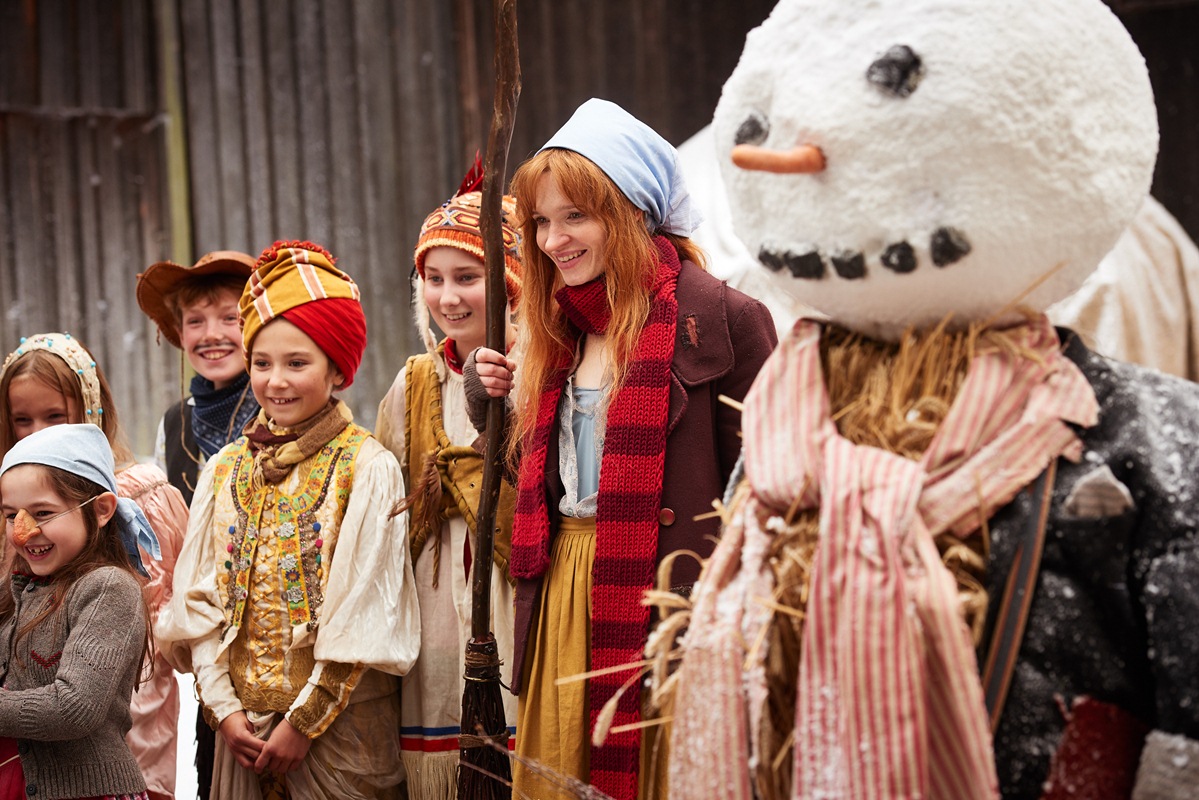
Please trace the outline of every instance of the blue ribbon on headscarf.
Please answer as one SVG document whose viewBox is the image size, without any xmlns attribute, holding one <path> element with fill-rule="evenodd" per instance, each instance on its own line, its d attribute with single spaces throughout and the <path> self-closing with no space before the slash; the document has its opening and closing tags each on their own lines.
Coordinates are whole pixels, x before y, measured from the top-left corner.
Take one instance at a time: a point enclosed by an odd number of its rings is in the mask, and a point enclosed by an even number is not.
<svg viewBox="0 0 1199 800">
<path fill-rule="evenodd" d="M 692 205 L 675 148 L 653 129 L 610 101 L 592 98 L 581 105 L 570 118 L 541 149 L 559 148 L 577 152 L 595 163 L 636 207 L 648 214 L 652 230 L 661 229 L 680 236 L 690 236 L 703 220 L 699 210 Z"/>
<path fill-rule="evenodd" d="M 116 524 L 131 565 L 144 577 L 149 577 L 140 555 L 139 545 L 156 561 L 161 561 L 162 556 L 158 539 L 144 513 L 135 501 L 129 498 L 119 498 L 113 520 Z"/>
<path fill-rule="evenodd" d="M 91 424 L 63 424 L 42 429 L 20 440 L 5 455 L 0 468 L 0 476 L 19 464 L 34 464 L 54 467 L 85 478 L 117 496 L 113 456 L 108 440 L 99 427 Z M 161 560 L 161 552 L 158 540 L 149 522 L 136 502 L 131 499 L 118 497 L 117 507 L 113 519 L 132 566 L 144 577 L 149 577 L 138 550 L 139 545 L 155 560 Z"/>
</svg>

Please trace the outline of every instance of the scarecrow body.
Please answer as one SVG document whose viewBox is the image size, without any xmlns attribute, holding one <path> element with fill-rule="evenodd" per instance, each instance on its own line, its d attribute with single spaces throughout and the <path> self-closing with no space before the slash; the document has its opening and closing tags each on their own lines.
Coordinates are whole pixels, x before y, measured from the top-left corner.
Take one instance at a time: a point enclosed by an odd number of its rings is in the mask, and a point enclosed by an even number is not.
<svg viewBox="0 0 1199 800">
<path fill-rule="evenodd" d="M 939 0 L 827 3 L 785 0 L 749 39 L 740 64 L 726 85 L 713 125 L 736 231 L 779 287 L 829 318 L 797 323 L 745 399 L 745 479 L 735 495 L 726 530 L 695 597 L 674 710 L 672 797 L 715 791 L 730 797 L 1106 797 L 1137 796 L 1188 796 L 1199 764 L 1199 636 L 1187 628 L 1199 608 L 1189 588 L 1199 576 L 1193 517 L 1199 396 L 1193 385 L 1091 354 L 1068 330 L 1053 331 L 1041 312 L 1076 288 L 1115 242 L 1146 194 L 1156 152 L 1155 112 L 1142 58 L 1115 17 L 1097 0 L 1053 0 L 1038 4 Z M 1030 575 L 1027 613 L 1007 602 L 1016 553 L 1042 552 Z M 995 667 L 1011 688 L 993 693 L 978 673 L 1018 618 L 1010 659 Z M 853 384 L 842 365 L 874 357 L 870 383 Z M 893 387 L 925 378 L 930 383 L 908 398 Z M 923 435 L 919 447 L 900 446 L 907 433 Z M 950 352 L 960 365 L 936 372 Z M 900 434 L 877 433 L 896 418 Z M 994 736 L 986 704 L 998 710 Z M 710 759 L 714 747 L 733 757 Z"/>
<path fill-rule="evenodd" d="M 1060 705 L 1085 695 L 1115 706 L 1145 726 L 1177 737 L 1152 736 L 1142 758 L 1167 771 L 1167 781 L 1180 781 L 1185 773 L 1171 775 L 1178 753 L 1193 752 L 1199 726 L 1199 637 L 1192 621 L 1199 617 L 1199 551 L 1196 544 L 1196 477 L 1199 473 L 1199 396 L 1193 384 L 1141 367 L 1107 359 L 1086 349 L 1078 338 L 1061 330 L 1066 355 L 1079 365 L 1099 400 L 1099 423 L 1083 432 L 1084 457 L 1078 464 L 1060 458 L 1038 582 L 1004 713 L 995 736 L 996 765 L 1005 798 L 1038 798 L 1052 757 L 1061 744 L 1068 721 Z M 1014 555 L 1014 544 L 1034 511 L 1030 493 L 1024 493 L 990 518 L 991 552 L 987 570 L 989 595 L 999 599 Z M 1102 723 L 1091 720 L 1088 745 L 1127 778 L 1138 766 L 1136 755 L 1120 751 L 1121 744 L 1146 733 L 1121 715 Z M 1079 485 L 1103 475 L 1105 468 L 1129 495 L 1106 510 L 1125 509 L 1091 518 L 1069 501 Z M 998 600 L 991 603 L 991 619 L 998 613 Z"/>
</svg>

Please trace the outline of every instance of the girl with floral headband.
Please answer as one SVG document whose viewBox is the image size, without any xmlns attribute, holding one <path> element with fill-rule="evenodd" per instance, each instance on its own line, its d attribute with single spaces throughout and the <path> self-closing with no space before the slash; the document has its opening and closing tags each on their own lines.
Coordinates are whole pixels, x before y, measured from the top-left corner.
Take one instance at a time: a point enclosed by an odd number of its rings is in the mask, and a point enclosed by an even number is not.
<svg viewBox="0 0 1199 800">
<path fill-rule="evenodd" d="M 392 499 L 404 493 L 398 462 L 366 429 L 354 424 L 349 408 L 332 394 L 351 385 L 365 348 L 366 328 L 357 286 L 322 247 L 306 242 L 277 242 L 260 256 L 239 304 L 251 388 L 262 409 L 240 437 L 209 460 L 198 480 L 187 539 L 177 568 L 173 601 L 155 629 L 160 645 L 179 668 L 194 672 L 205 718 L 218 731 L 211 794 L 212 800 L 396 798 L 404 772 L 399 755 L 399 698 L 396 677 L 411 668 L 420 644 L 420 621 L 403 516 L 390 516 Z"/>
<path fill-rule="evenodd" d="M 377 436 L 398 458 L 411 494 L 399 507 L 407 513 L 412 556 L 420 598 L 422 640 L 420 657 L 403 682 L 401 741 L 411 800 L 452 800 L 455 796 L 463 690 L 464 652 L 470 633 L 472 608 L 471 571 L 477 540 L 475 515 L 479 504 L 483 469 L 483 455 L 472 446 L 478 435 L 469 419 L 461 366 L 468 353 L 486 342 L 485 298 L 487 289 L 482 236 L 479 229 L 481 168 L 475 168 L 455 195 L 427 216 L 415 249 L 415 317 L 428 352 L 409 358 L 379 407 Z M 505 481 L 501 490 L 491 587 L 491 624 L 499 649 L 504 684 L 511 681 L 513 590 L 507 570 L 515 489 Z M 506 287 L 511 309 L 520 291 L 519 236 L 509 217 L 515 212 L 515 198 L 505 197 L 503 228 Z M 505 692 L 505 710 L 510 736 L 516 729 L 516 698 Z M 432 335 L 430 316 L 445 336 L 439 344 Z"/>
<path fill-rule="evenodd" d="M 740 452 L 738 413 L 719 396 L 741 399 L 777 340 L 766 308 L 706 274 L 701 253 L 687 237 L 698 223 L 681 176 L 674 147 L 612 102 L 593 99 L 584 104 L 546 146 L 518 168 L 512 180 L 522 235 L 523 279 L 513 447 L 521 451 L 510 564 L 517 579 L 513 688 L 519 695 L 517 754 L 592 784 L 613 798 L 665 797 L 665 742 L 660 726 L 641 729 L 642 705 L 636 671 L 648 635 L 650 611 L 641 601 L 664 559 L 681 549 L 707 556 L 718 531 L 717 519 L 700 519 L 721 495 Z M 496 397 L 511 390 L 517 361 L 483 349 L 475 357 L 480 384 Z M 538 797 L 558 796 L 555 787 L 518 763 L 513 775 L 516 790 Z M 593 744 L 601 709 L 619 694 L 611 725 L 632 727 Z M 668 577 L 673 588 L 688 590 L 699 569 L 693 560 L 677 559 Z M 558 685 L 555 680 L 590 671 L 593 678 Z"/>
<path fill-rule="evenodd" d="M 23 338 L 16 350 L 8 355 L 0 372 L 0 457 L 21 440 L 42 428 L 69 423 L 91 423 L 105 433 L 116 467 L 116 488 L 118 496 L 135 500 L 144 511 L 157 538 L 156 553 L 144 548 L 131 554 L 142 562 L 149 577 L 142 590 L 152 621 L 169 599 L 175 562 L 187 524 L 187 507 L 179 491 L 169 484 L 163 472 L 153 465 L 136 463 L 125 441 L 105 376 L 87 349 L 69 333 L 44 333 Z M 126 739 L 142 771 L 151 798 L 174 798 L 176 776 L 176 743 L 180 693 L 170 666 L 155 649 L 152 674 L 134 695 L 131 707 L 133 724 Z"/>
</svg>

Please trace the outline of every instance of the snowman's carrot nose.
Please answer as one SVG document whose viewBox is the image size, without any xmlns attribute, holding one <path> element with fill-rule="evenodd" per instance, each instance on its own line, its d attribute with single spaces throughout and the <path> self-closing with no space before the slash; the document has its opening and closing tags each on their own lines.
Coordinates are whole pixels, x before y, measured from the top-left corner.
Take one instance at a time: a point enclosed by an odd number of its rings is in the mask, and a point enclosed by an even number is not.
<svg viewBox="0 0 1199 800">
<path fill-rule="evenodd" d="M 731 156 L 734 164 L 743 169 L 779 173 L 815 173 L 823 171 L 827 165 L 823 152 L 815 145 L 801 145 L 789 150 L 776 150 L 748 144 L 738 144 L 732 150 Z"/>
</svg>

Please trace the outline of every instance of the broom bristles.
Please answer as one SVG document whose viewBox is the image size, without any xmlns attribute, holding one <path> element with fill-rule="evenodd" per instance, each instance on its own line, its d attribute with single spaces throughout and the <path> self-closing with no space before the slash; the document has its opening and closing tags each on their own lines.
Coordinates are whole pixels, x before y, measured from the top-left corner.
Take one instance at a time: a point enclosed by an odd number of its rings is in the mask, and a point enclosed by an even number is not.
<svg viewBox="0 0 1199 800">
<path fill-rule="evenodd" d="M 466 649 L 461 730 L 459 741 L 458 797 L 474 800 L 506 800 L 511 797 L 511 769 L 505 745 L 509 736 L 503 703 L 498 649 L 494 636 L 489 634 L 484 640 L 470 639 Z"/>
</svg>

